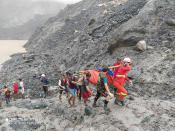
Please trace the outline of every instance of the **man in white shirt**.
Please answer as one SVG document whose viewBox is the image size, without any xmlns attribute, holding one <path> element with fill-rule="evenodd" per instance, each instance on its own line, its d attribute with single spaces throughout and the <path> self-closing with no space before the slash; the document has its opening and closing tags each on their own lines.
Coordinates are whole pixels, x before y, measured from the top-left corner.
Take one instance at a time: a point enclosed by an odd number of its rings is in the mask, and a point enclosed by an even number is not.
<svg viewBox="0 0 175 131">
<path fill-rule="evenodd" d="M 23 79 L 19 79 L 19 85 L 21 93 L 23 100 L 25 98 L 24 93 L 24 84 L 22 80 Z"/>
</svg>

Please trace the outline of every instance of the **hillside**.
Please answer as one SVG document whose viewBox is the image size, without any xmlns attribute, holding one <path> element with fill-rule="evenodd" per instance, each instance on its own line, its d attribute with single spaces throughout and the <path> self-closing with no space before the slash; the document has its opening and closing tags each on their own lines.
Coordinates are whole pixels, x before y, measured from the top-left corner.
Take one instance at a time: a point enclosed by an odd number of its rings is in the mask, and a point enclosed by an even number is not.
<svg viewBox="0 0 175 131">
<path fill-rule="evenodd" d="M 45 130 L 95 130 L 143 131 L 173 131 L 175 128 L 175 96 L 173 95 L 175 91 L 175 50 L 175 1 L 169 0 L 164 1 L 160 0 L 84 0 L 84 1 L 68 6 L 55 17 L 50 18 L 44 25 L 38 28 L 30 38 L 25 47 L 27 51 L 28 60 L 26 62 L 22 61 L 21 54 L 16 54 L 11 57 L 13 58 L 5 63 L 2 69 L 0 83 L 11 85 L 12 81 L 17 77 L 23 78 L 25 85 L 28 99 L 24 101 L 23 106 L 13 105 L 8 109 L 15 108 L 15 112 L 22 118 L 29 119 L 35 122 L 35 129 L 41 130 L 41 126 Z M 134 83 L 133 87 L 125 86 L 128 91 L 127 103 L 126 107 L 117 106 L 113 104 L 114 98 L 111 99 L 110 103 L 111 113 L 105 114 L 102 108 L 103 102 L 99 101 L 100 108 L 91 109 L 93 113 L 89 116 L 84 115 L 84 106 L 79 106 L 78 102 L 76 108 L 68 108 L 67 102 L 59 103 L 54 88 L 58 81 L 61 72 L 70 71 L 72 72 L 82 70 L 85 66 L 92 69 L 104 65 L 112 65 L 115 61 L 117 57 L 130 57 L 134 63 L 128 75 Z M 38 78 L 42 72 L 46 74 L 51 82 L 50 84 L 53 90 L 52 94 L 49 99 L 39 99 L 43 96 L 39 79 Z M 147 43 L 147 50 L 143 51 L 136 50 L 136 45 L 139 40 L 145 40 Z M 36 109 L 28 109 L 31 103 L 37 105 Z M 3 110 L 6 114 L 1 116 L 3 120 L 9 112 Z M 25 129 L 29 129 L 30 124 L 25 124 Z M 41 100 L 44 105 L 39 105 Z M 16 110 L 20 107 L 20 112 Z"/>
</svg>

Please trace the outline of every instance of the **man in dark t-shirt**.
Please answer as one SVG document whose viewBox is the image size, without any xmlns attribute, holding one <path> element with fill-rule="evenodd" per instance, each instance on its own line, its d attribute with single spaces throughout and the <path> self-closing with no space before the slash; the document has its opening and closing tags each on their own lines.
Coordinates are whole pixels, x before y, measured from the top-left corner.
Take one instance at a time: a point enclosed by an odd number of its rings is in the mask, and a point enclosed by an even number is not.
<svg viewBox="0 0 175 131">
<path fill-rule="evenodd" d="M 107 105 L 109 101 L 110 97 L 108 97 L 113 95 L 111 94 L 107 83 L 107 79 L 106 74 L 108 70 L 108 67 L 105 66 L 102 71 L 104 71 L 100 73 L 99 76 L 97 84 L 97 92 L 96 96 L 94 100 L 93 107 L 96 107 L 97 106 L 96 103 L 98 99 L 102 96 L 106 97 L 105 98 L 104 103 L 104 109 L 107 109 Z"/>
<path fill-rule="evenodd" d="M 45 96 L 44 95 L 45 99 L 47 95 L 48 97 L 48 86 L 49 82 L 44 73 L 43 75 L 42 73 L 41 77 L 41 81 L 43 84 L 43 89 Z"/>
<path fill-rule="evenodd" d="M 89 81 L 88 80 L 91 76 L 91 74 L 89 73 L 87 73 L 86 76 L 83 77 L 82 82 L 81 91 L 81 95 L 84 100 L 84 104 L 86 105 L 86 103 L 89 97 L 92 96 L 91 90 L 89 88 Z"/>
</svg>

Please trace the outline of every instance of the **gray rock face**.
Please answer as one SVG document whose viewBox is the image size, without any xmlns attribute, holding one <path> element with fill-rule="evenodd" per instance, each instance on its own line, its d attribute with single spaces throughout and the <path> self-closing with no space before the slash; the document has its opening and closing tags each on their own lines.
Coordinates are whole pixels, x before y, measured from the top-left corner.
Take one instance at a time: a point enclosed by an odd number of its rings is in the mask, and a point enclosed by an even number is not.
<svg viewBox="0 0 175 131">
<path fill-rule="evenodd" d="M 120 0 L 116 1 L 110 0 L 85 0 L 76 4 L 68 6 L 55 17 L 49 19 L 46 24 L 36 30 L 25 47 L 28 52 L 26 62 L 22 60 L 21 54 L 13 55 L 11 60 L 5 63 L 1 72 L 0 83 L 11 86 L 13 80 L 17 77 L 23 78 L 28 98 L 37 99 L 24 106 L 28 113 L 32 113 L 33 117 L 38 110 L 44 111 L 39 113 L 44 116 L 39 119 L 46 124 L 38 123 L 43 130 L 48 129 L 51 120 L 55 120 L 54 124 L 55 129 L 80 130 L 105 130 L 128 130 L 130 126 L 134 130 L 173 130 L 174 126 L 174 100 L 175 80 L 174 72 L 175 62 L 175 28 L 168 25 L 166 21 L 175 17 L 175 1 L 169 0 Z M 111 102 L 112 114 L 106 115 L 103 110 L 102 105 L 98 108 L 89 116 L 84 115 L 84 110 L 78 106 L 72 109 L 66 104 L 57 103 L 55 98 L 58 91 L 50 89 L 51 97 L 55 100 L 44 102 L 40 106 L 38 98 L 43 97 L 42 85 L 39 80 L 40 74 L 45 73 L 50 81 L 50 85 L 56 86 L 61 72 L 72 71 L 72 72 L 81 70 L 85 67 L 91 68 L 102 67 L 102 65 L 112 65 L 115 61 L 117 57 L 129 57 L 133 62 L 132 69 L 127 75 L 132 79 L 134 86 L 129 88 L 126 84 L 127 91 L 134 99 L 131 98 L 126 108 L 115 107 Z M 145 40 L 149 49 L 142 52 L 135 51 L 135 45 L 141 40 Z M 151 117 L 151 122 L 140 123 L 143 119 L 155 113 L 155 117 Z M 161 114 L 168 114 L 169 121 L 168 123 L 163 119 L 167 116 Z M 30 109 L 28 107 L 33 104 L 35 106 Z M 60 123 L 58 126 L 56 123 Z"/>
</svg>

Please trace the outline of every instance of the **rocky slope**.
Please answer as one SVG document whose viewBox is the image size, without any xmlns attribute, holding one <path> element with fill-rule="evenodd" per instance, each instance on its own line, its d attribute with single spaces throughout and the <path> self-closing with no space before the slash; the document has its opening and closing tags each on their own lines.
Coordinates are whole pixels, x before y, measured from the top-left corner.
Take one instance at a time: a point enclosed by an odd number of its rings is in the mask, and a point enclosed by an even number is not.
<svg viewBox="0 0 175 131">
<path fill-rule="evenodd" d="M 101 107 L 94 110 L 95 115 L 85 118 L 80 115 L 85 111 L 81 111 L 79 106 L 74 109 L 67 109 L 67 104 L 59 105 L 55 97 L 50 98 L 54 106 L 48 108 L 48 110 L 57 109 L 62 111 L 46 114 L 47 117 L 54 121 L 54 129 L 82 130 L 119 130 L 124 131 L 129 130 L 138 131 L 136 130 L 153 131 L 173 131 L 175 127 L 174 110 L 175 98 L 173 94 L 175 91 L 174 83 L 175 85 L 175 39 L 175 1 L 169 0 L 164 1 L 160 0 L 85 0 L 76 4 L 68 6 L 55 17 L 48 20 L 46 24 L 36 30 L 29 40 L 25 47 L 28 52 L 28 61 L 22 61 L 21 54 L 13 55 L 11 60 L 6 62 L 1 73 L 1 83 L 11 85 L 12 81 L 17 77 L 24 78 L 28 98 L 38 98 L 42 96 L 38 76 L 42 73 L 46 73 L 48 77 L 51 81 L 51 85 L 56 85 L 59 78 L 59 73 L 67 71 L 77 71 L 86 67 L 93 68 L 107 64 L 112 65 L 117 57 L 130 57 L 133 61 L 132 71 L 128 74 L 134 82 L 134 87 L 128 89 L 129 94 L 127 107 L 122 107 L 114 106 L 112 99 L 110 106 L 112 110 L 111 114 L 105 115 Z M 146 40 L 147 44 L 147 51 L 137 51 L 135 46 L 139 40 Z M 40 122 L 46 123 L 47 120 L 43 120 L 39 115 Z M 131 101 L 129 96 L 134 96 L 135 100 Z M 57 113 L 58 117 L 54 118 Z M 35 113 L 31 116 L 35 117 Z M 29 112 L 25 114 L 30 114 L 30 110 Z M 39 118 L 32 118 L 36 120 Z M 41 111 L 45 111 L 43 108 Z"/>
</svg>

